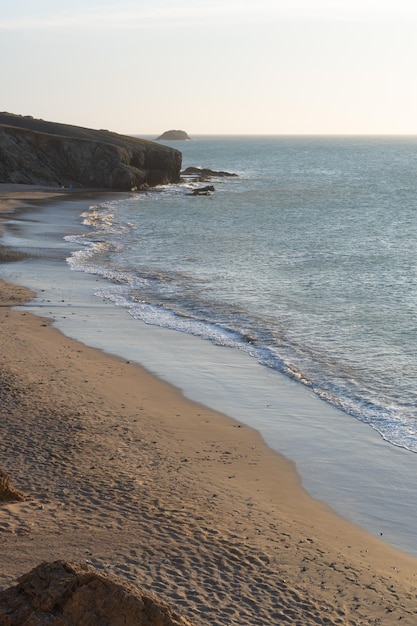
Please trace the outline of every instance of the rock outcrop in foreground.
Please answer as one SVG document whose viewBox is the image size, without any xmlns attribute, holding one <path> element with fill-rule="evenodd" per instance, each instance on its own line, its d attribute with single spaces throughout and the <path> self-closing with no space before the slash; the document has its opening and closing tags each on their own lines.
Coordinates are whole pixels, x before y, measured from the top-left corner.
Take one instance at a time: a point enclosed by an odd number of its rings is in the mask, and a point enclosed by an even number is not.
<svg viewBox="0 0 417 626">
<path fill-rule="evenodd" d="M 142 189 L 150 186 L 173 183 L 179 180 L 182 157 L 180 152 L 172 148 L 149 141 L 119 134 L 104 130 L 96 130 L 45 121 L 7 113 L 0 113 L 0 182 L 5 183 L 94 188 L 121 190 Z"/>
<path fill-rule="evenodd" d="M 8 475 L 5 471 L 0 468 L 0 503 L 20 501 L 24 500 L 25 498 L 24 494 L 17 490 L 10 484 L 10 480 Z"/>
<path fill-rule="evenodd" d="M 72 626 L 76 625 L 91 626 L 192 626 L 189 621 L 173 612 L 169 607 L 152 596 L 114 577 L 98 573 L 86 565 L 58 561 L 51 563 L 44 563 L 22 577 L 16 586 L 0 592 L 0 626 L 21 626 L 25 624 L 32 626 Z"/>
<path fill-rule="evenodd" d="M 163 134 L 158 137 L 157 136 L 157 140 L 190 140 L 190 138 L 186 132 L 182 130 L 168 130 L 170 131 L 165 131 Z"/>
</svg>

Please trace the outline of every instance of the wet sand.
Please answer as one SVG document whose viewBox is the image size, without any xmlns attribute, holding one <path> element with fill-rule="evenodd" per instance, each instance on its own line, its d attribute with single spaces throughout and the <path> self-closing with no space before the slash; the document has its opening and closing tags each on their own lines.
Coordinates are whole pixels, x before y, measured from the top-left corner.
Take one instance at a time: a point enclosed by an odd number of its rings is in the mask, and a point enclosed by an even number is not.
<svg viewBox="0 0 417 626">
<path fill-rule="evenodd" d="M 412 624 L 416 622 L 417 561 L 395 550 L 343 519 L 304 492 L 293 464 L 267 447 L 255 430 L 184 398 L 176 389 L 156 378 L 139 366 L 82 345 L 50 327 L 49 320 L 9 309 L 30 297 L 28 290 L 1 282 L 0 333 L 0 467 L 9 473 L 13 485 L 28 496 L 25 501 L 0 505 L 1 589 L 11 585 L 17 577 L 45 560 L 87 561 L 101 571 L 109 571 L 143 588 L 151 590 L 196 624 Z M 0 200 L 7 209 L 26 200 L 0 190 Z"/>
</svg>

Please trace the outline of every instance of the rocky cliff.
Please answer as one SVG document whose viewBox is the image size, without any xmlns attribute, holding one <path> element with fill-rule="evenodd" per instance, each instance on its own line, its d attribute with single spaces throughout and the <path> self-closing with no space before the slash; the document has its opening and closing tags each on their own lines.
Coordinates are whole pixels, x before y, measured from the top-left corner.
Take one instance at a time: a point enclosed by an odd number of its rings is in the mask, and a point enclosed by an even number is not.
<svg viewBox="0 0 417 626">
<path fill-rule="evenodd" d="M 180 152 L 169 147 L 133 137 L 122 135 L 105 130 L 96 130 L 50 122 L 7 113 L 0 113 L 0 182 L 54 186 L 97 188 L 121 190 L 142 189 L 150 186 L 173 183 L 179 180 L 182 156 Z"/>
</svg>

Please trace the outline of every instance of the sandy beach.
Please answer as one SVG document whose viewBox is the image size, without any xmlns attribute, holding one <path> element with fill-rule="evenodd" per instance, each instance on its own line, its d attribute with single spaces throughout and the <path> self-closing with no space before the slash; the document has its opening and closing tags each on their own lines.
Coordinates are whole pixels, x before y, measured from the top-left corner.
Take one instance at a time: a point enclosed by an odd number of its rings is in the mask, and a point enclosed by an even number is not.
<svg viewBox="0 0 417 626">
<path fill-rule="evenodd" d="M 303 490 L 293 464 L 267 447 L 255 430 L 184 398 L 180 392 L 135 364 L 105 354 L 68 338 L 52 327 L 49 320 L 10 308 L 28 300 L 32 294 L 24 288 L 1 282 L 0 333 L 1 348 L 0 375 L 0 468 L 9 474 L 12 485 L 26 495 L 25 501 L 0 504 L 0 589 L 4 589 L 41 562 L 60 559 L 88 563 L 101 572 L 111 572 L 122 579 L 154 593 L 195 624 L 253 625 L 290 624 L 416 624 L 417 561 L 341 518 Z M 66 192 L 2 188 L 0 192 L 0 209 L 7 212 L 31 199 L 50 201 Z"/>
</svg>

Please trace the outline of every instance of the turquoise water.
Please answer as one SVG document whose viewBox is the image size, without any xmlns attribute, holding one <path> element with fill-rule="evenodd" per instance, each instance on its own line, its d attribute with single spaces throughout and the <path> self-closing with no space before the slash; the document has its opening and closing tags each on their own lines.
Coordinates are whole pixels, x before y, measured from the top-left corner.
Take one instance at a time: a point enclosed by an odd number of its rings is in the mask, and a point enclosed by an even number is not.
<svg viewBox="0 0 417 626">
<path fill-rule="evenodd" d="M 72 269 L 97 274 L 106 280 L 97 294 L 125 309 L 136 319 L 195 335 L 246 352 L 259 362 L 302 383 L 327 402 L 375 428 L 388 442 L 417 452 L 417 359 L 415 350 L 417 282 L 417 138 L 298 138 L 264 137 L 200 137 L 188 142 L 172 143 L 183 152 L 183 167 L 192 165 L 238 173 L 238 177 L 213 180 L 216 190 L 210 197 L 189 197 L 195 183 L 187 182 L 95 206 L 82 216 L 87 230 L 67 237 L 74 250 L 68 261 Z"/>
</svg>

